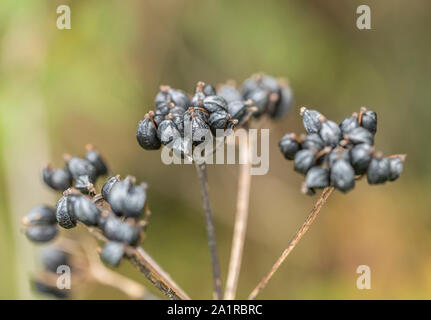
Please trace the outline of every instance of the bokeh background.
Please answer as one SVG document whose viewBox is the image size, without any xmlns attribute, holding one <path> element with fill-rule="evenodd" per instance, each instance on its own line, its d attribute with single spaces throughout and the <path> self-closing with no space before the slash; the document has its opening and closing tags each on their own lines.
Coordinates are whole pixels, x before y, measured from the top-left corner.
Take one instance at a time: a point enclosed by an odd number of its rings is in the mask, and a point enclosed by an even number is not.
<svg viewBox="0 0 431 320">
<path fill-rule="evenodd" d="M 61 166 L 63 153 L 83 154 L 85 144 L 91 142 L 102 150 L 114 172 L 123 175 L 132 174 L 149 184 L 149 199 L 153 214 L 144 247 L 193 298 L 211 298 L 211 272 L 199 187 L 193 166 L 167 166 L 161 163 L 159 152 L 144 152 L 134 139 L 137 123 L 150 108 L 159 85 L 164 84 L 190 91 L 199 79 L 214 84 L 233 78 L 240 83 L 251 74 L 259 71 L 288 78 L 295 93 L 296 105 L 314 106 L 337 123 L 364 105 L 376 110 L 380 119 L 375 146 L 386 154 L 408 153 L 403 176 L 397 182 L 371 187 L 365 182 L 358 183 L 354 191 L 345 195 L 337 192 L 331 197 L 316 222 L 259 297 L 269 299 L 366 299 L 431 298 L 430 125 L 431 116 L 430 55 L 431 4 L 428 0 L 356 1 L 321 0 L 311 1 L 140 1 L 136 0 L 74 1 L 28 1 L 2 0 L 0 8 L 0 299 L 43 298 L 29 288 L 29 279 L 37 270 L 37 246 L 28 242 L 20 229 L 20 218 L 39 203 L 54 203 L 59 196 L 42 186 L 39 169 L 48 161 Z M 270 171 L 266 176 L 253 176 L 248 230 L 238 296 L 244 299 L 273 263 L 308 213 L 317 197 L 304 196 L 299 192 L 303 177 L 293 172 L 292 163 L 284 160 L 276 145 L 285 132 L 303 132 L 297 106 L 288 117 L 276 122 L 265 121 L 265 126 L 271 129 Z M 212 207 L 214 211 L 223 278 L 226 279 L 235 209 L 238 165 L 208 167 Z M 56 27 L 56 7 L 67 3 L 72 9 L 72 30 L 59 31 Z M 372 30 L 361 31 L 356 28 L 356 7 L 361 4 L 371 5 Z M 95 286 L 74 296 L 78 298 L 127 298 L 115 290 Z M 357 290 L 356 285 L 356 267 L 363 264 L 371 267 L 371 290 Z M 147 285 L 147 281 L 126 261 L 118 271 Z"/>
</svg>

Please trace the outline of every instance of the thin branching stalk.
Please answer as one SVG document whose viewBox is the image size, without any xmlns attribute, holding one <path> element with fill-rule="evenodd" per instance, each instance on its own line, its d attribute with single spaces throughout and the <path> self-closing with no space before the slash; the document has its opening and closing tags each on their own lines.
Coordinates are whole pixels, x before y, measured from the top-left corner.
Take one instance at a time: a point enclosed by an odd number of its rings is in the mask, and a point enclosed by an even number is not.
<svg viewBox="0 0 431 320">
<path fill-rule="evenodd" d="M 126 245 L 126 256 L 153 285 L 169 298 L 173 300 L 190 300 L 190 298 L 170 277 L 151 257 L 142 247 L 134 247 Z M 108 240 L 99 230 L 94 228 L 85 226 L 84 224 L 80 223 L 83 226 L 100 241 L 107 242 Z"/>
<path fill-rule="evenodd" d="M 249 200 L 251 180 L 250 170 L 251 166 L 250 157 L 249 144 L 240 144 L 240 158 L 245 159 L 245 163 L 240 168 L 238 182 L 237 206 L 235 218 L 234 230 L 232 244 L 230 260 L 227 279 L 224 299 L 229 300 L 235 299 L 241 266 L 244 245 L 246 236 L 246 232 L 248 217 Z"/>
<path fill-rule="evenodd" d="M 334 190 L 332 186 L 330 187 L 326 187 L 313 207 L 310 213 L 305 221 L 290 241 L 286 249 L 282 253 L 270 270 L 259 283 L 249 296 L 248 299 L 251 300 L 255 299 L 257 296 L 266 285 L 287 257 L 310 227 L 319 213 L 328 198 Z"/>
<path fill-rule="evenodd" d="M 208 189 L 208 182 L 205 163 L 199 164 L 195 163 L 201 187 L 201 191 L 206 222 L 206 226 L 208 237 L 208 242 L 210 251 L 212 267 L 213 283 L 213 293 L 214 299 L 218 300 L 222 299 L 222 286 L 220 270 L 219 261 L 217 251 L 215 233 L 211 207 L 210 208 L 210 203 Z"/>
</svg>

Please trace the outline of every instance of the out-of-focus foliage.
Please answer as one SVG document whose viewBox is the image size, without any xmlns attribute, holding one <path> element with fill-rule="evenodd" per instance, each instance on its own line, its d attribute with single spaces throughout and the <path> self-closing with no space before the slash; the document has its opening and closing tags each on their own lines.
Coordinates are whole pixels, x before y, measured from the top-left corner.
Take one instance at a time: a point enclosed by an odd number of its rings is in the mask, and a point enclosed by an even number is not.
<svg viewBox="0 0 431 320">
<path fill-rule="evenodd" d="M 361 1 L 194 1 L 65 1 L 28 1 L 2 0 L 0 7 L 0 262 L 0 298 L 38 297 L 28 293 L 27 282 L 32 273 L 36 248 L 27 242 L 19 231 L 19 220 L 34 204 L 55 202 L 56 196 L 41 185 L 39 168 L 50 160 L 59 166 L 63 152 L 81 154 L 85 144 L 90 142 L 101 148 L 114 171 L 123 175 L 132 174 L 149 183 L 149 199 L 153 215 L 144 246 L 192 297 L 211 298 L 210 264 L 197 180 L 192 166 L 164 166 L 159 153 L 142 151 L 135 140 L 136 124 L 150 108 L 160 83 L 190 91 L 198 80 L 216 83 L 229 79 L 241 80 L 258 71 L 289 78 L 298 105 L 316 106 L 331 119 L 340 121 L 364 104 L 376 111 L 380 120 L 375 146 L 385 153 L 408 153 L 404 173 L 397 183 L 374 187 L 360 182 L 354 191 L 346 195 L 335 193 L 314 226 L 263 292 L 261 298 L 431 298 L 431 242 L 429 121 L 431 117 L 429 81 L 431 70 L 429 31 L 431 27 L 431 2 L 424 0 L 365 1 L 371 6 L 372 30 L 360 31 L 356 28 L 356 8 Z M 300 194 L 301 177 L 293 172 L 291 163 L 284 160 L 277 147 L 278 140 L 286 131 L 299 132 L 302 126 L 297 108 L 287 119 L 264 125 L 271 128 L 270 172 L 253 178 L 249 227 L 238 296 L 244 298 L 269 268 L 307 214 L 315 199 Z M 210 186 L 224 279 L 227 270 L 235 205 L 238 167 L 230 165 L 209 167 Z M 72 11 L 72 30 L 59 31 L 56 27 L 56 7 L 61 4 L 69 4 Z M 372 290 L 356 290 L 356 267 L 362 264 L 370 265 L 372 272 Z M 105 290 L 95 288 L 81 298 L 107 298 Z M 120 270 L 135 279 L 142 277 L 125 263 Z M 110 297 L 122 297 L 114 292 Z"/>
</svg>

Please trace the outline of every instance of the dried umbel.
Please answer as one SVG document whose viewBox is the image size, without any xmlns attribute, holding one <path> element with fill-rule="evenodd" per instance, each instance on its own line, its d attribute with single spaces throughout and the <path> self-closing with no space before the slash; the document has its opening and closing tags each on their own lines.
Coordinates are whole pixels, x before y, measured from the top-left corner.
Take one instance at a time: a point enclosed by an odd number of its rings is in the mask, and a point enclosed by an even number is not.
<svg viewBox="0 0 431 320">
<path fill-rule="evenodd" d="M 300 112 L 307 135 L 298 136 L 293 133 L 288 133 L 281 139 L 279 146 L 286 159 L 294 160 L 294 170 L 306 175 L 302 191 L 308 194 L 314 194 L 315 189 L 323 188 L 331 185 L 342 192 L 346 192 L 354 188 L 356 179 L 363 175 L 367 175 L 368 184 L 381 184 L 387 181 L 393 181 L 400 177 L 406 155 L 396 155 L 385 157 L 379 152 L 374 152 L 374 136 L 377 130 L 377 116 L 375 112 L 362 107 L 359 113 L 354 113 L 349 117 L 343 120 L 339 125 L 323 116 L 320 112 L 302 107 Z"/>
</svg>

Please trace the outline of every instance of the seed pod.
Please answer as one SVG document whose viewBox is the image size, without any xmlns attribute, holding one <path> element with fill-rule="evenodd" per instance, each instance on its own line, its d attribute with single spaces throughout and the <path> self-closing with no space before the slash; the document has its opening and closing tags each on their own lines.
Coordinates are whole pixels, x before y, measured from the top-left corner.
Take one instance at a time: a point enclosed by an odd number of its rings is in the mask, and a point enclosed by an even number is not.
<svg viewBox="0 0 431 320">
<path fill-rule="evenodd" d="M 389 181 L 394 181 L 397 179 L 398 179 L 402 172 L 403 168 L 403 163 L 405 160 L 406 155 L 399 155 L 401 156 L 393 157 L 389 157 L 390 172 L 389 175 Z"/>
<path fill-rule="evenodd" d="M 172 119 L 165 119 L 165 120 L 161 122 L 158 128 L 157 132 L 157 136 L 159 140 L 160 140 L 162 144 L 167 145 L 179 137 L 181 137 L 181 135 Z"/>
<path fill-rule="evenodd" d="M 358 144 L 353 147 L 350 151 L 351 163 L 355 171 L 356 176 L 357 175 L 361 175 L 365 173 L 368 168 L 369 165 L 372 158 L 372 154 L 373 150 L 372 146 L 371 146 L 367 144 Z"/>
<path fill-rule="evenodd" d="M 321 115 L 318 111 L 314 110 L 310 110 L 304 107 L 301 107 L 300 112 L 300 114 L 303 118 L 303 122 L 305 129 L 308 134 L 315 133 L 319 133 L 319 132 L 321 128 L 321 123 L 319 119 Z"/>
<path fill-rule="evenodd" d="M 293 160 L 296 154 L 300 149 L 301 147 L 297 139 L 296 134 L 292 133 L 288 133 L 280 140 L 279 145 L 281 151 L 286 159 L 291 160 Z"/>
<path fill-rule="evenodd" d="M 136 136 L 138 142 L 141 147 L 147 150 L 155 150 L 160 149 L 161 143 L 157 136 L 157 129 L 154 122 L 152 121 L 153 113 L 151 112 L 146 114 L 144 119 L 139 122 Z"/>
<path fill-rule="evenodd" d="M 55 247 L 47 247 L 49 248 L 44 248 L 41 254 L 40 259 L 43 266 L 45 270 L 56 273 L 59 266 L 65 265 L 69 266 L 68 255 L 63 251 Z"/>
<path fill-rule="evenodd" d="M 87 194 L 91 192 L 94 188 L 93 184 L 92 184 L 88 175 L 84 175 L 86 176 L 80 176 L 76 179 L 74 187 L 84 194 Z"/>
<path fill-rule="evenodd" d="M 97 176 L 97 169 L 87 160 L 74 156 L 65 155 L 66 164 L 68 171 L 72 174 L 73 178 L 77 179 L 78 177 L 87 175 L 88 176 L 89 176 L 90 181 L 94 182 L 96 180 Z"/>
<path fill-rule="evenodd" d="M 310 134 L 305 137 L 305 139 L 303 139 L 301 144 L 302 148 L 307 149 L 313 149 L 319 151 L 324 148 L 324 143 L 320 136 L 319 135 L 314 133 L 315 134 Z"/>
<path fill-rule="evenodd" d="M 216 136 L 217 131 L 215 130 L 220 129 L 225 130 L 227 126 L 228 121 L 231 119 L 231 115 L 225 111 L 221 110 L 211 113 L 211 114 L 208 120 L 208 123 L 214 136 Z"/>
<path fill-rule="evenodd" d="M 345 138 L 349 140 L 354 144 L 360 144 L 364 143 L 369 145 L 373 145 L 374 143 L 374 137 L 372 133 L 366 129 L 362 127 L 358 127 L 354 129 L 351 132 L 346 135 L 345 134 Z"/>
<path fill-rule="evenodd" d="M 101 259 L 106 263 L 114 267 L 118 266 L 125 252 L 124 244 L 120 242 L 112 241 L 110 241 L 105 244 L 101 253 Z"/>
<path fill-rule="evenodd" d="M 239 101 L 243 100 L 241 95 L 234 85 L 227 83 L 229 84 L 225 84 L 221 85 L 217 91 L 217 95 L 223 97 L 226 101 L 228 104 L 235 101 Z"/>
<path fill-rule="evenodd" d="M 124 242 L 131 245 L 135 245 L 139 239 L 139 229 L 135 226 L 133 226 L 126 221 L 122 221 L 118 218 L 114 217 L 110 217 L 106 219 L 106 222 L 103 229 L 104 235 L 109 239 L 115 241 Z"/>
<path fill-rule="evenodd" d="M 103 186 L 101 192 L 103 199 L 105 199 L 107 201 L 109 194 L 112 189 L 113 186 L 119 181 L 120 181 L 120 175 L 115 175 L 117 176 L 113 176 L 108 179 Z"/>
<path fill-rule="evenodd" d="M 35 291 L 42 294 L 51 296 L 58 299 L 64 299 L 68 297 L 68 291 L 70 290 L 61 290 L 59 289 L 55 286 L 51 286 L 44 283 L 38 280 L 33 279 L 32 281 L 32 285 Z"/>
<path fill-rule="evenodd" d="M 63 195 L 58 201 L 56 205 L 56 217 L 58 224 L 62 227 L 66 229 L 68 229 L 72 228 L 76 226 L 76 221 L 77 221 L 75 216 L 69 208 L 69 196 L 67 195 Z"/>
<path fill-rule="evenodd" d="M 342 159 L 347 162 L 350 162 L 350 156 L 348 150 L 345 149 L 341 147 L 336 147 L 329 153 L 328 158 L 328 164 L 329 168 L 332 168 L 335 162 L 339 160 L 340 159 Z"/>
<path fill-rule="evenodd" d="M 119 181 L 113 186 L 111 191 L 109 194 L 108 201 L 111 206 L 112 210 L 118 215 L 122 215 L 126 217 L 138 218 L 145 206 L 146 202 L 146 190 L 145 185 L 133 186 L 132 179 L 131 177 L 127 177 L 123 181 Z"/>
<path fill-rule="evenodd" d="M 306 174 L 310 168 L 314 166 L 315 162 L 315 154 L 314 150 L 312 150 L 304 149 L 297 152 L 294 158 L 294 170 L 303 174 Z"/>
<path fill-rule="evenodd" d="M 390 175 L 390 163 L 389 159 L 385 158 L 384 159 L 380 153 L 379 153 L 371 160 L 367 173 L 367 180 L 370 185 L 379 184 L 385 183 L 388 179 Z"/>
<path fill-rule="evenodd" d="M 320 117 L 321 124 L 321 128 L 319 132 L 320 137 L 321 137 L 325 144 L 334 147 L 338 144 L 341 139 L 341 131 L 339 127 L 335 122 L 328 120 L 323 116 Z"/>
<path fill-rule="evenodd" d="M 69 212 L 78 220 L 88 226 L 93 226 L 97 225 L 98 219 L 100 212 L 96 205 L 86 197 L 82 195 L 77 194 L 73 194 L 68 196 L 68 204 Z"/>
<path fill-rule="evenodd" d="M 213 96 L 207 96 L 203 101 L 203 107 L 210 113 L 218 111 L 227 111 L 227 103 L 225 99 L 223 97 L 215 95 L 211 95 Z"/>
<path fill-rule="evenodd" d="M 340 127 L 342 134 L 346 134 L 349 133 L 356 128 L 359 127 L 358 116 L 358 114 L 354 112 L 352 116 L 345 119 L 341 122 Z"/>
<path fill-rule="evenodd" d="M 96 168 L 97 174 L 98 176 L 107 174 L 108 173 L 108 169 L 106 164 L 104 160 L 98 151 L 91 145 L 87 145 L 86 147 L 87 151 L 85 155 L 85 158 Z"/>
<path fill-rule="evenodd" d="M 310 189 L 319 188 L 323 188 L 329 186 L 329 172 L 327 169 L 316 167 L 312 167 L 307 173 L 305 180 L 306 186 Z"/>
<path fill-rule="evenodd" d="M 26 229 L 26 235 L 29 240 L 35 242 L 47 242 L 53 240 L 57 234 L 58 230 L 57 231 L 57 227 L 54 223 L 54 225 L 35 225 L 31 226 Z"/>
<path fill-rule="evenodd" d="M 54 224 L 58 221 L 56 221 L 55 210 L 49 206 L 41 205 L 32 209 L 23 219 L 23 224 L 28 225 L 32 225 L 39 224 L 37 225 L 48 224 Z"/>
<path fill-rule="evenodd" d="M 350 164 L 350 163 L 341 158 L 339 160 L 335 161 L 331 169 L 330 176 L 330 180 L 334 187 L 343 192 L 346 192 L 354 188 L 355 183 L 355 179 L 354 170 Z"/>
<path fill-rule="evenodd" d="M 58 191 L 63 191 L 71 187 L 72 183 L 72 177 L 70 173 L 66 170 L 62 169 L 57 169 L 53 168 L 49 165 L 43 169 L 42 174 L 43 180 L 47 186 L 48 185 L 51 188 Z"/>
<path fill-rule="evenodd" d="M 280 94 L 281 94 L 279 101 L 276 105 L 276 107 L 272 113 L 269 115 L 273 118 L 280 118 L 284 116 L 289 113 L 293 105 L 293 92 L 289 86 L 285 85 L 284 84 L 281 88 Z"/>
<path fill-rule="evenodd" d="M 377 130 L 377 116 L 376 112 L 367 109 L 363 107 L 361 109 L 361 126 L 368 130 L 370 132 L 371 132 L 374 136 Z"/>
</svg>

